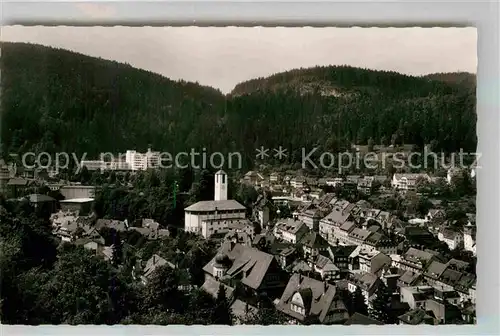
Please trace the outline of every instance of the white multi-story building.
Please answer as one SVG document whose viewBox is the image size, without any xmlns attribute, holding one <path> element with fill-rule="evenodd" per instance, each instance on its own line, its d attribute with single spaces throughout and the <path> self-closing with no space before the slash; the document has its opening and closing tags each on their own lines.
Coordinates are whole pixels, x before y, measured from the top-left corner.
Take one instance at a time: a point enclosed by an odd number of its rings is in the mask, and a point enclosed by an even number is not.
<svg viewBox="0 0 500 336">
<path fill-rule="evenodd" d="M 131 170 L 135 171 L 140 170 L 145 170 L 149 168 L 158 168 L 160 165 L 161 156 L 160 152 L 154 152 L 150 149 L 145 153 L 140 153 L 134 150 L 127 150 L 126 152 L 125 159 L 126 163 L 130 166 Z"/>
<path fill-rule="evenodd" d="M 104 161 L 102 160 L 82 160 L 80 164 L 81 168 L 85 167 L 90 171 L 100 171 L 104 170 L 106 166 Z"/>
<path fill-rule="evenodd" d="M 301 221 L 288 218 L 289 219 L 280 220 L 275 226 L 273 232 L 276 237 L 285 241 L 289 243 L 295 244 L 299 242 L 309 231 L 307 225 Z"/>
<path fill-rule="evenodd" d="M 450 250 L 452 250 L 456 249 L 459 245 L 459 244 L 463 242 L 464 235 L 462 233 L 458 232 L 455 231 L 445 227 L 438 234 L 438 239 L 443 242 L 447 244 Z"/>
<path fill-rule="evenodd" d="M 393 188 L 402 191 L 409 191 L 416 190 L 418 180 L 421 179 L 428 181 L 432 180 L 428 174 L 394 174 L 391 184 Z"/>
<path fill-rule="evenodd" d="M 227 200 L 227 183 L 228 185 L 227 174 L 221 170 L 215 174 L 215 192 L 213 201 L 200 201 L 190 206 L 185 209 L 185 231 L 200 234 L 204 237 L 207 238 L 214 234 L 228 231 L 231 224 L 235 224 L 246 218 L 246 208 L 235 200 Z"/>
<path fill-rule="evenodd" d="M 471 251 L 475 256 L 476 252 L 476 226 L 474 225 L 467 225 L 464 227 L 463 240 L 464 246 L 464 250 L 469 251 Z"/>
<path fill-rule="evenodd" d="M 342 178 L 327 178 L 326 180 L 326 184 L 327 186 L 338 187 L 342 185 L 344 181 L 343 180 Z"/>
</svg>

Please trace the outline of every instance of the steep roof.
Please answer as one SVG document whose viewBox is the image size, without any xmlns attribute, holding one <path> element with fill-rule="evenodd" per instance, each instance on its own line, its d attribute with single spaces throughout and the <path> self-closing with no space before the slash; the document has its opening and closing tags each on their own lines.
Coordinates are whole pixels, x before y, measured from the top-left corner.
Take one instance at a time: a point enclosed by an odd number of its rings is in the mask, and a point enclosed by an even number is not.
<svg viewBox="0 0 500 336">
<path fill-rule="evenodd" d="M 227 254 L 231 262 L 231 267 L 227 270 L 226 275 L 230 277 L 235 277 L 238 275 L 243 273 L 242 283 L 254 289 L 258 289 L 263 281 L 264 277 L 272 263 L 275 259 L 273 255 L 261 251 L 252 247 L 246 246 L 239 244 L 234 244 L 232 249 L 227 245 L 223 245 L 219 251 Z M 216 257 L 215 257 L 202 269 L 207 273 L 213 275 L 213 267 Z M 228 251 L 222 251 L 226 249 Z"/>
<path fill-rule="evenodd" d="M 426 270 L 425 275 L 430 277 L 433 278 L 438 279 L 446 269 L 447 267 L 447 265 L 437 261 L 433 261 Z"/>
<path fill-rule="evenodd" d="M 372 232 L 359 228 L 355 228 L 349 233 L 349 237 L 355 238 L 363 241 L 367 239 L 372 233 Z"/>
<path fill-rule="evenodd" d="M 383 253 L 378 253 L 378 254 L 371 258 L 370 263 L 371 261 L 371 270 L 373 273 L 377 273 L 379 271 L 385 266 L 390 266 L 392 262 L 392 258 Z"/>
<path fill-rule="evenodd" d="M 349 319 L 344 325 L 383 325 L 385 324 L 377 320 L 371 318 L 367 316 L 356 312 Z"/>
<path fill-rule="evenodd" d="M 238 202 L 234 200 L 221 200 L 217 201 L 211 200 L 213 201 L 201 201 L 194 204 L 186 208 L 185 207 L 185 211 L 194 212 L 206 211 L 210 211 L 223 210 L 223 211 L 230 210 L 246 210 L 246 208 Z"/>
<path fill-rule="evenodd" d="M 449 260 L 447 264 L 447 266 L 453 269 L 459 270 L 460 271 L 466 269 L 469 265 L 469 263 L 461 260 L 456 259 L 452 258 L 454 259 Z"/>
<path fill-rule="evenodd" d="M 29 181 L 29 180 L 22 178 L 12 178 L 8 181 L 7 185 L 10 186 L 24 186 L 28 185 Z"/>
<path fill-rule="evenodd" d="M 365 272 L 363 273 L 355 273 L 349 281 L 359 286 L 363 289 L 367 291 L 370 291 L 376 283 L 378 279 L 378 277 L 374 274 Z"/>
<path fill-rule="evenodd" d="M 332 311 L 344 312 L 346 319 L 348 315 L 346 309 L 342 301 L 337 299 L 337 290 L 335 286 L 330 284 L 307 277 L 295 273 L 290 279 L 277 305 L 277 309 L 301 321 L 305 320 L 306 316 L 316 318 L 322 323 L 325 319 L 328 313 Z M 292 298 L 296 293 L 299 293 L 303 301 L 306 312 L 305 316 L 291 310 L 290 306 Z"/>
<path fill-rule="evenodd" d="M 28 196 L 29 201 L 32 203 L 37 203 L 50 202 L 55 201 L 55 199 L 49 196 L 41 194 L 32 194 Z"/>
<path fill-rule="evenodd" d="M 212 296 L 213 298 L 217 298 L 218 293 L 221 283 L 212 278 L 207 278 L 203 284 L 201 288 L 206 292 Z M 233 296 L 234 290 L 234 289 L 222 283 L 223 287 L 226 291 L 226 296 L 230 301 Z"/>
<path fill-rule="evenodd" d="M 407 286 L 411 286 L 416 283 L 416 281 L 420 278 L 421 274 L 419 273 L 413 272 L 409 270 L 407 270 L 400 276 L 399 281 L 400 281 Z"/>
<path fill-rule="evenodd" d="M 293 234 L 296 234 L 302 227 L 307 226 L 302 221 L 296 220 L 289 218 L 287 218 L 287 219 L 279 221 L 276 225 L 277 229 Z"/>
<path fill-rule="evenodd" d="M 320 269 L 326 272 L 327 271 L 337 271 L 339 270 L 337 266 L 331 261 L 331 259 L 323 255 L 319 254 L 316 258 L 315 262 L 315 266 L 319 269 Z"/>
<path fill-rule="evenodd" d="M 446 268 L 444 272 L 441 275 L 439 279 L 442 282 L 452 286 L 456 286 L 459 282 L 459 281 L 462 276 L 462 272 L 457 271 L 449 268 Z"/>
<path fill-rule="evenodd" d="M 147 262 L 147 263 L 144 269 L 144 276 L 147 278 L 151 277 L 155 270 L 162 266 L 167 265 L 168 265 L 168 261 L 156 254 L 154 254 Z"/>
<path fill-rule="evenodd" d="M 409 261 L 415 262 L 424 261 L 424 264 L 430 261 L 434 256 L 432 253 L 424 251 L 414 248 L 409 248 L 405 254 L 404 253 L 404 258 Z"/>
<path fill-rule="evenodd" d="M 348 221 L 346 222 L 340 226 L 340 229 L 349 233 L 350 232 L 356 228 L 356 224 L 355 223 L 351 221 Z"/>
<path fill-rule="evenodd" d="M 317 232 L 309 232 L 309 234 L 305 235 L 301 242 L 304 246 L 311 248 L 325 248 L 329 246 L 328 242 Z"/>
<path fill-rule="evenodd" d="M 324 222 L 335 224 L 339 226 L 345 223 L 348 218 L 349 218 L 350 214 L 349 212 L 344 211 L 342 207 L 335 205 L 334 204 L 332 211 L 324 218 L 323 219 Z"/>
<path fill-rule="evenodd" d="M 355 250 L 357 246 L 355 245 L 339 245 L 334 247 L 330 246 L 328 250 L 331 251 L 330 255 L 342 257 L 347 257 Z"/>
<path fill-rule="evenodd" d="M 423 310 L 424 309 L 418 308 L 413 310 L 412 310 L 400 316 L 399 317 L 400 320 L 406 323 L 411 325 L 415 325 L 425 323 L 429 323 L 432 321 L 434 321 L 434 317 L 432 312 Z"/>
</svg>

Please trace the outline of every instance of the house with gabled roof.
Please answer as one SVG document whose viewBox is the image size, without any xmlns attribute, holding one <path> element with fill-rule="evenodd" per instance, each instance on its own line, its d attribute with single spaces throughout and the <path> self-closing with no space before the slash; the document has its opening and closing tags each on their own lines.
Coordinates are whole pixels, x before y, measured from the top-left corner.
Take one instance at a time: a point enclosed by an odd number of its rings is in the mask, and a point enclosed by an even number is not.
<svg viewBox="0 0 500 336">
<path fill-rule="evenodd" d="M 365 241 L 373 232 L 368 231 L 360 228 L 355 228 L 348 234 L 348 239 L 352 244 L 357 245 L 363 245 Z"/>
<path fill-rule="evenodd" d="M 334 285 L 307 277 L 299 274 L 294 274 L 290 279 L 280 299 L 275 308 L 301 324 L 324 324 L 328 325 L 335 324 L 343 324 L 348 320 L 349 316 L 344 303 L 340 297 L 339 292 Z"/>
<path fill-rule="evenodd" d="M 437 238 L 447 244 L 450 250 L 454 250 L 456 248 L 460 246 L 460 245 L 463 241 L 463 233 L 452 229 L 448 227 L 443 227 L 438 234 Z"/>
<path fill-rule="evenodd" d="M 432 311 L 421 308 L 416 308 L 398 317 L 399 321 L 399 325 L 418 325 L 422 324 L 433 325 L 437 325 L 438 322 L 434 315 Z"/>
<path fill-rule="evenodd" d="M 318 254 L 311 263 L 312 267 L 312 270 L 320 275 L 321 279 L 326 280 L 339 280 L 341 276 L 340 269 L 335 265 L 331 259 L 321 254 Z"/>
<path fill-rule="evenodd" d="M 326 251 L 322 252 L 322 254 L 329 258 L 340 270 L 346 272 L 349 268 L 349 257 L 358 246 L 352 245 L 338 245 L 336 246 L 329 246 Z"/>
<path fill-rule="evenodd" d="M 310 231 L 306 224 L 301 221 L 288 218 L 289 219 L 280 220 L 275 226 L 273 231 L 276 238 L 281 239 L 285 241 L 290 243 L 295 244 L 302 240 L 302 238 Z"/>
<path fill-rule="evenodd" d="M 425 220 L 430 221 L 441 221 L 445 219 L 446 218 L 446 214 L 445 210 L 436 208 L 432 208 L 434 209 L 430 209 L 425 217 Z"/>
<path fill-rule="evenodd" d="M 362 246 L 369 250 L 378 251 L 384 253 L 388 255 L 397 253 L 397 247 L 398 249 L 397 241 L 392 240 L 384 234 L 380 232 L 373 232 L 363 241 Z M 369 232 L 371 230 L 366 230 Z"/>
<path fill-rule="evenodd" d="M 151 279 L 155 271 L 162 266 L 168 266 L 174 268 L 176 268 L 171 266 L 173 265 L 169 265 L 169 262 L 165 259 L 156 254 L 153 254 L 153 255 L 147 262 L 145 267 L 144 267 L 142 276 L 140 278 L 143 284 L 146 285 Z"/>
<path fill-rule="evenodd" d="M 281 182 L 281 174 L 277 172 L 273 172 L 269 175 L 269 179 L 271 183 L 277 183 Z"/>
<path fill-rule="evenodd" d="M 380 286 L 385 286 L 382 280 L 376 275 L 371 273 L 365 272 L 360 273 L 353 273 L 352 276 L 347 279 L 348 287 L 349 292 L 354 293 L 358 287 L 360 288 L 366 303 L 371 308 L 371 302 Z"/>
<path fill-rule="evenodd" d="M 285 285 L 284 274 L 275 256 L 261 251 L 255 248 L 229 242 L 224 242 L 218 253 L 203 269 L 205 273 L 205 280 L 215 280 L 220 281 L 232 287 L 236 286 L 237 283 L 241 283 L 248 293 L 250 293 L 254 296 L 258 296 L 259 293 L 266 292 L 270 297 L 283 290 Z"/>
<path fill-rule="evenodd" d="M 399 270 L 400 274 L 401 274 L 398 280 L 398 286 L 401 287 L 405 287 L 414 286 L 418 284 L 421 280 L 422 278 L 422 274 L 417 272 L 414 272 L 410 270 Z"/>
<path fill-rule="evenodd" d="M 305 259 L 314 258 L 322 252 L 326 250 L 329 246 L 328 242 L 316 232 L 310 232 L 301 239 L 300 243 L 302 246 Z"/>
<path fill-rule="evenodd" d="M 345 222 L 354 219 L 349 211 L 339 205 L 334 204 L 330 212 L 323 218 L 319 222 L 319 231 L 324 237 L 331 238 L 336 235 L 336 233 Z"/>
<path fill-rule="evenodd" d="M 463 274 L 462 272 L 455 270 L 449 267 L 446 267 L 446 268 L 439 278 L 436 284 L 440 285 L 451 290 L 458 284 Z"/>
<path fill-rule="evenodd" d="M 427 300 L 433 297 L 434 293 L 434 287 L 426 285 L 416 286 L 400 287 L 400 298 L 401 302 L 405 302 L 409 304 L 410 309 L 424 308 Z"/>
<path fill-rule="evenodd" d="M 464 273 L 455 286 L 455 289 L 458 293 L 460 297 L 462 303 L 467 302 L 474 304 L 476 303 L 476 297 L 475 293 L 476 287 L 476 282 L 477 278 L 476 275 L 469 273 Z"/>
<path fill-rule="evenodd" d="M 314 208 L 303 211 L 298 214 L 298 219 L 306 224 L 310 230 L 317 231 L 319 231 L 320 222 L 327 214 L 325 210 L 314 207 Z"/>
<path fill-rule="evenodd" d="M 399 261 L 395 266 L 404 270 L 410 270 L 414 272 L 421 272 L 437 257 L 432 253 L 411 247 L 402 255 Z"/>
<path fill-rule="evenodd" d="M 265 180 L 264 176 L 261 174 L 255 171 L 249 171 L 244 175 L 243 180 L 244 182 L 255 186 L 260 185 L 261 182 Z"/>
<path fill-rule="evenodd" d="M 306 187 L 306 178 L 303 176 L 296 176 L 290 180 L 290 185 L 294 188 L 303 188 L 305 185 Z"/>
<path fill-rule="evenodd" d="M 365 178 L 360 178 L 357 182 L 357 190 L 362 192 L 367 195 L 370 195 L 372 190 L 372 186 L 374 185 L 374 180 L 368 177 L 363 177 Z"/>
<path fill-rule="evenodd" d="M 424 271 L 423 275 L 426 282 L 430 284 L 434 284 L 438 282 L 440 278 L 443 273 L 447 268 L 447 265 L 438 261 L 434 260 L 429 264 L 428 268 Z"/>
<path fill-rule="evenodd" d="M 462 272 L 466 271 L 469 268 L 470 264 L 469 262 L 464 261 L 453 258 L 447 262 L 447 266 L 451 269 Z"/>
<path fill-rule="evenodd" d="M 463 323 L 461 311 L 457 306 L 450 303 L 445 300 L 443 300 L 436 298 L 432 298 L 426 301 L 426 310 L 432 312 L 432 314 L 436 319 L 438 324 L 458 324 Z"/>
<path fill-rule="evenodd" d="M 404 192 L 414 190 L 416 190 L 418 180 L 428 181 L 432 180 L 428 174 L 403 174 L 395 173 L 392 178 L 391 184 L 394 189 Z"/>
<path fill-rule="evenodd" d="M 361 250 L 358 255 L 359 259 L 360 270 L 364 272 L 371 273 L 379 276 L 382 272 L 383 268 L 386 266 L 390 266 L 393 260 L 387 255 L 381 252 L 365 250 Z"/>
</svg>

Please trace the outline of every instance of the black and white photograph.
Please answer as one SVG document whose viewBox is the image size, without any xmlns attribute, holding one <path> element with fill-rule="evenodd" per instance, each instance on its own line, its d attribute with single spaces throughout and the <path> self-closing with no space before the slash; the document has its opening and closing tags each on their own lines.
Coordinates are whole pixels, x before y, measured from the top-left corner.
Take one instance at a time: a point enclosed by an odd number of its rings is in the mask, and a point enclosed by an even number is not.
<svg viewBox="0 0 500 336">
<path fill-rule="evenodd" d="M 0 321 L 6 325 L 451 325 L 476 324 L 476 178 L 481 172 L 481 153 L 477 151 L 476 74 L 478 65 L 476 28 L 280 27 L 109 27 L 33 26 L 9 25 L 1 30 L 0 201 Z"/>
</svg>

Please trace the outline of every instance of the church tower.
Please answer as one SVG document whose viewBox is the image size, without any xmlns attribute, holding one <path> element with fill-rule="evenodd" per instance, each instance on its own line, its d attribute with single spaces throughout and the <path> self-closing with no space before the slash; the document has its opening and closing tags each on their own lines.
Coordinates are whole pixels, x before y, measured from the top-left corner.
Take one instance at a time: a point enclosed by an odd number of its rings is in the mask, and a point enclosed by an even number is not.
<svg viewBox="0 0 500 336">
<path fill-rule="evenodd" d="M 227 200 L 228 184 L 227 175 L 224 171 L 220 170 L 215 174 L 215 191 L 214 200 L 216 201 Z"/>
</svg>

